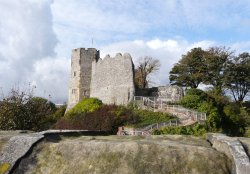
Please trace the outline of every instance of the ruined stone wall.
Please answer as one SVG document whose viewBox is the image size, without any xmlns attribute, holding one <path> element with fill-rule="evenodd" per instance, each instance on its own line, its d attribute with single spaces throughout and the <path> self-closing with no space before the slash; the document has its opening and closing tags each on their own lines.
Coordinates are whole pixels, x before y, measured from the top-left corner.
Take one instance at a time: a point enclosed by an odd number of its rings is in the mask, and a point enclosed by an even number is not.
<svg viewBox="0 0 250 174">
<path fill-rule="evenodd" d="M 92 67 L 92 73 L 90 97 L 95 97 L 101 99 L 103 103 L 110 104 L 125 105 L 132 101 L 134 96 L 135 91 L 134 82 L 134 77 L 133 70 L 134 68 L 131 56 L 128 54 L 121 55 L 119 52 L 113 59 L 108 54 L 102 61 L 101 59 L 97 62 L 92 62 L 93 66 Z"/>
<path fill-rule="evenodd" d="M 153 92 L 153 96 L 159 97 L 164 100 L 165 99 L 166 101 L 177 102 L 181 100 L 184 94 L 183 90 L 182 88 L 175 85 L 169 85 L 165 86 L 161 86 L 157 87 L 157 92 Z"/>
<path fill-rule="evenodd" d="M 99 51 L 94 48 L 87 48 L 89 49 L 81 48 L 77 48 L 79 49 L 74 49 L 72 50 L 71 61 L 71 70 L 69 88 L 69 95 L 68 106 L 67 110 L 71 108 L 84 98 L 90 96 L 90 88 L 92 69 L 92 62 L 94 62 L 98 61 L 99 57 Z"/>
<path fill-rule="evenodd" d="M 96 62 L 98 61 L 100 56 L 98 51 L 94 48 L 90 48 L 86 49 L 81 49 L 81 53 L 80 58 L 81 56 L 80 63 L 80 70 L 81 68 L 80 74 L 81 78 L 80 79 L 80 84 L 79 88 L 80 92 L 80 96 L 79 99 L 82 100 L 83 98 L 90 97 L 90 87 L 91 83 L 92 67 L 92 62 Z"/>
</svg>

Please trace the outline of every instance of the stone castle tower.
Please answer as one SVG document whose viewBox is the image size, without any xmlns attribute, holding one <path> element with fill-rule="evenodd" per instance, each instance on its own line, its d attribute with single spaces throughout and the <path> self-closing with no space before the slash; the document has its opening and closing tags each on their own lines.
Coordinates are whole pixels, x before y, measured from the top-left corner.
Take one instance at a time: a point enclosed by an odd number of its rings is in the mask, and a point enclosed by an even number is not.
<svg viewBox="0 0 250 174">
<path fill-rule="evenodd" d="M 135 91 L 134 82 L 134 67 L 133 62 L 131 56 L 127 53 L 123 54 L 118 53 L 115 57 L 111 58 L 108 54 L 103 60 L 100 57 L 100 52 L 94 48 L 80 48 L 72 50 L 71 63 L 71 72 L 69 88 L 69 95 L 68 106 L 67 110 L 71 108 L 84 98 L 93 97 L 97 98 L 101 100 L 106 104 L 112 104 L 125 105 L 132 101 L 134 96 Z"/>
<path fill-rule="evenodd" d="M 72 50 L 71 61 L 71 71 L 70 80 L 69 93 L 69 97 L 68 108 L 72 107 L 84 98 L 89 97 L 90 97 L 90 88 L 92 69 L 92 62 L 97 62 L 100 56 L 99 54 L 99 50 L 97 50 L 94 48 L 87 48 L 89 49 L 81 48 L 77 48 L 79 49 L 74 49 Z"/>
</svg>

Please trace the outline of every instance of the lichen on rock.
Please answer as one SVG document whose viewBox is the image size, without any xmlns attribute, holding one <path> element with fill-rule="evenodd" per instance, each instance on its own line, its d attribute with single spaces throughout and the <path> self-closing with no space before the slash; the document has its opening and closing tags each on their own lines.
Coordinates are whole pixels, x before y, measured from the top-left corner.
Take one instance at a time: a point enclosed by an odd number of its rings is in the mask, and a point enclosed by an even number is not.
<svg viewBox="0 0 250 174">
<path fill-rule="evenodd" d="M 104 137 L 100 136 L 93 137 L 87 136 L 80 136 L 82 137 L 70 138 L 62 138 L 62 140 L 58 142 L 46 141 L 40 143 L 34 148 L 32 153 L 26 158 L 22 160 L 19 166 L 15 171 L 15 173 L 24 173 L 49 174 L 60 173 L 65 174 L 72 173 L 77 174 L 88 173 L 104 174 L 117 173 L 130 174 L 153 173 L 182 173 L 207 174 L 212 173 L 223 174 L 230 173 L 231 160 L 221 153 L 215 150 L 203 139 L 195 138 L 187 136 L 153 136 L 144 138 L 138 137 L 126 137 L 108 136 Z"/>
</svg>

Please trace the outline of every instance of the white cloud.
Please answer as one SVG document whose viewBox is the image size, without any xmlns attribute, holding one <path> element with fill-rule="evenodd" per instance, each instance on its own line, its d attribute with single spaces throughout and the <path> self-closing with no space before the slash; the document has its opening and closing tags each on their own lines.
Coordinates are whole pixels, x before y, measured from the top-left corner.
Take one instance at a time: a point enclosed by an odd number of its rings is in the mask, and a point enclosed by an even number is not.
<svg viewBox="0 0 250 174">
<path fill-rule="evenodd" d="M 147 41 L 142 40 L 128 41 L 124 42 L 114 43 L 104 46 L 100 48 L 102 58 L 103 56 L 104 58 L 107 53 L 114 57 L 117 52 L 127 53 L 126 52 L 130 53 L 132 57 L 135 64 L 136 65 L 139 58 L 145 56 L 150 56 L 154 58 L 159 59 L 161 64 L 161 67 L 158 73 L 153 76 L 154 85 L 164 85 L 169 83 L 168 76 L 169 78 L 169 72 L 175 63 L 176 63 L 181 59 L 181 55 L 184 54 L 192 48 L 195 47 L 201 47 L 205 49 L 215 44 L 215 42 L 203 40 L 205 41 L 190 43 L 185 40 L 171 39 L 165 40 L 156 39 Z"/>
<path fill-rule="evenodd" d="M 114 56 L 117 52 L 129 52 L 134 59 L 135 65 L 139 57 L 146 56 L 151 56 L 160 60 L 162 65 L 160 70 L 154 77 L 155 85 L 165 84 L 168 83 L 168 74 L 174 63 L 178 62 L 182 55 L 194 47 L 200 47 L 205 48 L 222 45 L 229 46 L 239 52 L 250 50 L 250 43 L 247 32 L 249 31 L 250 4 L 248 0 L 237 1 L 233 0 L 221 0 L 211 3 L 211 0 L 167 0 L 128 0 L 124 1 L 118 0 L 86 0 L 82 1 L 74 0 L 0 0 L 0 87 L 4 88 L 5 92 L 9 90 L 14 84 L 21 84 L 31 82 L 37 86 L 36 90 L 37 94 L 44 96 L 51 94 L 54 101 L 63 102 L 67 100 L 70 55 L 73 48 L 84 47 L 95 47 L 100 49 L 102 58 L 107 54 Z M 213 34 L 213 38 L 204 36 L 203 33 L 210 34 L 210 29 L 223 31 Z M 228 44 L 220 40 L 220 34 L 228 35 Z M 244 35 L 244 39 L 237 39 L 238 35 Z M 232 37 L 236 38 L 237 42 L 230 41 Z"/>
<path fill-rule="evenodd" d="M 0 23 L 0 69 L 1 67 L 0 76 L 0 87 L 4 88 L 5 94 L 15 84 L 21 84 L 27 81 L 32 74 L 34 69 L 33 68 L 34 63 L 46 57 L 55 55 L 54 49 L 57 42 L 57 39 L 54 33 L 52 26 L 52 16 L 50 6 L 52 1 L 48 0 L 41 1 L 39 0 L 21 0 L 17 1 L 0 1 L 0 14 L 1 18 Z"/>
<path fill-rule="evenodd" d="M 68 86 L 69 79 L 70 75 L 70 59 L 66 58 L 47 58 L 36 62 L 34 65 L 34 70 L 33 74 L 29 77 L 29 81 L 36 86 L 36 95 L 38 95 L 47 98 L 50 94 L 52 100 L 57 103 L 67 102 Z"/>
<path fill-rule="evenodd" d="M 236 55 L 237 54 L 244 52 L 250 52 L 250 41 L 245 41 L 247 42 L 238 42 L 231 44 L 231 49 L 235 50 L 236 51 Z"/>
<path fill-rule="evenodd" d="M 177 49 L 178 49 L 178 42 L 175 40 L 170 39 L 166 41 L 162 41 L 158 39 L 154 39 L 156 40 L 152 40 L 148 42 L 147 43 L 148 46 L 153 49 L 160 49 L 164 48 L 166 49 L 173 50 L 173 51 Z"/>
</svg>

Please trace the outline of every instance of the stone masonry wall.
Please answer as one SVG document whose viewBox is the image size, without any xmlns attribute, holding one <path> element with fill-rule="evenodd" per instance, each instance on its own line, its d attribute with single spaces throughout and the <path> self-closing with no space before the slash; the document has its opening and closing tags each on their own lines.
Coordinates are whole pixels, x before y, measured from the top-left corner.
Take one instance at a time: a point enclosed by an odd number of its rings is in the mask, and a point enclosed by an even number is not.
<svg viewBox="0 0 250 174">
<path fill-rule="evenodd" d="M 80 85 L 79 87 L 80 95 L 79 99 L 82 100 L 83 98 L 90 97 L 90 87 L 91 83 L 92 67 L 92 62 L 97 62 L 99 59 L 99 51 L 98 51 L 94 48 L 89 48 L 87 49 L 81 49 L 81 53 L 80 57 L 81 57 L 80 61 L 80 65 L 81 69 L 80 74 L 81 78 L 80 79 Z"/>
<path fill-rule="evenodd" d="M 71 70 L 69 88 L 69 95 L 68 106 L 67 110 L 71 108 L 75 105 L 81 100 L 85 97 L 89 97 L 90 95 L 90 88 L 92 69 L 92 64 L 93 60 L 94 62 L 98 61 L 99 57 L 99 51 L 94 48 L 87 48 L 89 49 L 81 48 L 77 48 L 79 49 L 74 49 L 72 50 L 71 61 Z"/>
<path fill-rule="evenodd" d="M 184 93 L 182 88 L 175 85 L 169 85 L 165 86 L 161 86 L 157 87 L 158 91 L 157 89 L 158 92 L 154 93 L 154 95 L 163 99 L 163 100 L 165 99 L 167 101 L 177 102 L 180 101 L 183 96 Z"/>
<path fill-rule="evenodd" d="M 95 97 L 101 99 L 104 103 L 108 104 L 112 104 L 125 105 L 132 101 L 134 96 L 135 90 L 134 84 L 133 63 L 130 54 L 125 53 L 124 55 L 119 53 L 112 59 L 108 54 L 102 61 L 101 59 L 97 62 L 92 62 L 92 73 L 90 97 Z"/>
</svg>

